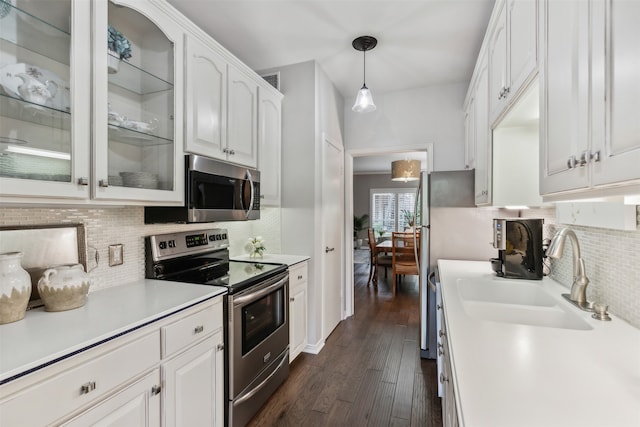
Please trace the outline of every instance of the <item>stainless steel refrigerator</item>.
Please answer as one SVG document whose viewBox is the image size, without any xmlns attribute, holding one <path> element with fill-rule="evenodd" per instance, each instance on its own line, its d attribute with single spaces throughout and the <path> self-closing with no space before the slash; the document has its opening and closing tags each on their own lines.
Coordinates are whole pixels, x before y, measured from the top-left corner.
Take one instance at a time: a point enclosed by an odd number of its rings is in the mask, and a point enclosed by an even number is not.
<svg viewBox="0 0 640 427">
<path fill-rule="evenodd" d="M 419 277 L 420 309 L 420 339 L 421 357 L 436 359 L 436 300 L 435 287 L 428 284 L 429 273 L 436 271 L 437 259 L 488 260 L 498 254 L 492 245 L 492 220 L 505 212 L 495 208 L 475 208 L 474 170 L 469 170 L 457 171 L 435 172 L 421 174 L 416 203 L 417 230 L 420 226 L 420 255 L 419 259 L 420 273 Z"/>
</svg>

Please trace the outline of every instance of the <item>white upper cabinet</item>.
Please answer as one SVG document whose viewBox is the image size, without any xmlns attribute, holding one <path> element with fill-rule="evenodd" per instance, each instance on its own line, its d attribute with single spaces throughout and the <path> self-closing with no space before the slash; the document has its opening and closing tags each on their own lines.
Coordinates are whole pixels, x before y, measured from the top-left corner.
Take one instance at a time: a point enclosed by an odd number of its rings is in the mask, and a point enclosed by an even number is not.
<svg viewBox="0 0 640 427">
<path fill-rule="evenodd" d="M 483 56 L 480 60 L 480 66 L 477 70 L 477 78 L 475 90 L 474 114 L 475 126 L 475 203 L 479 206 L 492 204 L 492 161 L 491 134 L 489 126 L 488 109 L 488 95 L 489 87 L 488 76 L 489 72 L 486 57 Z"/>
<path fill-rule="evenodd" d="M 497 2 L 495 7 L 498 14 L 491 34 L 488 48 L 489 60 L 489 97 L 490 123 L 494 124 L 504 113 L 508 106 L 518 97 L 519 93 L 537 71 L 538 60 L 537 37 L 537 0 L 506 0 Z"/>
<path fill-rule="evenodd" d="M 183 107 L 182 98 L 176 89 L 182 88 L 183 33 L 170 16 L 153 3 L 130 0 L 93 2 L 94 54 L 94 128 L 93 195 L 94 199 L 115 200 L 152 204 L 183 203 L 183 184 Z M 121 51 L 114 52 L 107 49 L 108 39 L 119 38 Z"/>
<path fill-rule="evenodd" d="M 282 95 L 266 88 L 261 87 L 259 90 L 259 108 L 258 115 L 259 119 L 258 140 L 258 151 L 259 161 L 258 166 L 261 173 L 260 190 L 261 204 L 265 206 L 280 206 L 281 192 L 280 182 L 281 172 L 281 103 Z"/>
<path fill-rule="evenodd" d="M 36 2 L 23 0 L 3 1 L 0 30 L 0 196 L 3 202 L 18 198 L 24 202 L 39 197 L 85 199 L 89 198 L 90 154 L 90 62 L 86 60 L 90 55 L 90 3 L 83 1 Z M 72 58 L 86 58 L 83 62 Z"/>
<path fill-rule="evenodd" d="M 474 115 L 475 93 L 471 92 L 466 103 L 465 112 L 465 169 L 475 169 L 475 147 L 476 143 L 475 140 L 476 136 L 475 131 L 475 122 Z"/>
<path fill-rule="evenodd" d="M 222 56 L 191 35 L 185 35 L 186 74 L 185 87 L 185 107 L 186 129 L 185 151 L 193 153 L 222 159 L 226 159 L 226 137 L 227 63 Z"/>
<path fill-rule="evenodd" d="M 592 135 L 592 153 L 599 153 L 599 162 L 593 163 L 593 178 L 592 185 L 596 186 L 630 181 L 635 180 L 637 185 L 640 178 L 640 13 L 640 2 L 625 0 L 610 0 L 605 3 L 605 20 L 594 19 L 594 51 L 592 55 L 592 65 L 594 76 L 597 80 L 594 84 L 594 117 Z M 602 13 L 600 5 L 595 11 Z"/>
<path fill-rule="evenodd" d="M 258 91 L 257 76 L 250 76 L 233 64 L 215 47 L 199 40 L 195 35 L 186 34 L 186 84 L 185 91 L 187 128 L 186 133 L 185 151 L 256 168 L 258 165 Z"/>
<path fill-rule="evenodd" d="M 257 116 L 258 98 L 258 85 L 254 79 L 235 67 L 230 66 L 228 72 L 228 118 L 227 127 L 228 144 L 226 149 L 227 159 L 232 162 L 257 168 L 257 131 L 258 123 Z"/>
<path fill-rule="evenodd" d="M 544 28 L 541 44 L 544 53 L 541 77 L 541 192 L 547 200 L 560 200 L 592 196 L 597 189 L 599 196 L 606 195 L 632 194 L 640 192 L 640 122 L 636 113 L 640 110 L 640 88 L 637 77 L 640 66 L 640 3 L 626 0 L 593 0 L 569 2 L 544 1 Z"/>
</svg>

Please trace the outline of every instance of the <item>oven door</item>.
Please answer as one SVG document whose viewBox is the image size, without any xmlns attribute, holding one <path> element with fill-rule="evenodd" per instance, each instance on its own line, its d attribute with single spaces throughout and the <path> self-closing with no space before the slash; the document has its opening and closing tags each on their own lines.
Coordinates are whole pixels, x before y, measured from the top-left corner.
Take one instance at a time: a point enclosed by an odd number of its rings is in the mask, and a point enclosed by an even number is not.
<svg viewBox="0 0 640 427">
<path fill-rule="evenodd" d="M 263 372 L 268 369 L 275 371 L 280 368 L 281 363 L 272 363 L 288 349 L 289 342 L 288 307 L 288 271 L 237 294 L 231 294 L 228 299 L 229 309 L 229 370 L 229 397 L 232 401 L 242 394 L 247 395 L 258 390 L 247 390 L 248 386 L 258 377 L 269 377 L 269 372 Z"/>
</svg>

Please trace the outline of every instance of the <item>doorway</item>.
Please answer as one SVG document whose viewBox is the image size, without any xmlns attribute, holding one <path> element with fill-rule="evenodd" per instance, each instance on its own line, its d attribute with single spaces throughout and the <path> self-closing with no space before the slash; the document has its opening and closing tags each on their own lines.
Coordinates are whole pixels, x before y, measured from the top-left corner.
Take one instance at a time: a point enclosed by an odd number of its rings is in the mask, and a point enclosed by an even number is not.
<svg viewBox="0 0 640 427">
<path fill-rule="evenodd" d="M 392 160 L 403 159 L 407 153 L 416 152 L 426 153 L 426 165 L 422 165 L 422 169 L 428 172 L 433 170 L 433 143 L 426 143 L 420 145 L 347 150 L 345 154 L 345 242 L 344 250 L 345 258 L 345 287 L 344 291 L 345 301 L 345 318 L 354 315 L 354 256 L 352 236 L 354 235 L 353 230 L 354 204 L 354 159 L 363 158 L 380 158 L 384 160 L 386 164 L 386 172 L 384 170 L 384 164 L 380 166 L 378 173 L 390 173 L 391 163 Z"/>
</svg>

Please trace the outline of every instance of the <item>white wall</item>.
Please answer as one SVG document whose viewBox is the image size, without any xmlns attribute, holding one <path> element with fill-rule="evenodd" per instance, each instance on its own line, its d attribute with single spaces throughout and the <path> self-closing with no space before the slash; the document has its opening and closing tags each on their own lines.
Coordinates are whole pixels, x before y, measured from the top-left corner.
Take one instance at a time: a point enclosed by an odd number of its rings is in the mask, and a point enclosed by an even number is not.
<svg viewBox="0 0 640 427">
<path fill-rule="evenodd" d="M 464 122 L 463 103 L 469 83 L 449 84 L 381 94 L 375 92 L 375 87 L 371 88 L 377 108 L 373 113 L 356 113 L 351 110 L 353 99 L 345 99 L 344 105 L 345 117 L 344 121 L 345 137 L 345 148 L 349 150 L 415 145 L 430 143 L 434 144 L 433 158 L 434 162 L 434 170 L 456 170 L 464 168 Z"/>
<path fill-rule="evenodd" d="M 326 75 L 314 60 L 301 63 L 260 71 L 261 74 L 280 72 L 280 89 L 284 96 L 282 104 L 282 201 L 281 205 L 282 225 L 282 253 L 310 256 L 308 288 L 308 340 L 312 350 L 322 345 L 322 275 L 321 252 L 322 231 L 321 204 L 322 184 L 321 173 L 322 136 L 324 132 L 335 143 L 342 144 L 343 138 L 342 123 L 344 115 L 343 108 L 344 101 Z"/>
</svg>

